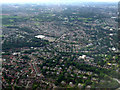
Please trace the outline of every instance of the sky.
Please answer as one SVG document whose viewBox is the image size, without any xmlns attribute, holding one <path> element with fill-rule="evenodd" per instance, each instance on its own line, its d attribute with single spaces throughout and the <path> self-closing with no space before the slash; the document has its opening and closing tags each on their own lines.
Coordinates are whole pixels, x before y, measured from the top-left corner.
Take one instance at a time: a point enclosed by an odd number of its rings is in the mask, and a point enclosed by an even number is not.
<svg viewBox="0 0 120 90">
<path fill-rule="evenodd" d="M 37 3 L 35 2 L 44 3 L 54 3 L 67 2 L 71 2 L 69 3 L 74 2 L 83 2 L 81 1 L 88 2 L 116 2 L 120 1 L 120 0 L 1 0 L 2 3 Z"/>
</svg>

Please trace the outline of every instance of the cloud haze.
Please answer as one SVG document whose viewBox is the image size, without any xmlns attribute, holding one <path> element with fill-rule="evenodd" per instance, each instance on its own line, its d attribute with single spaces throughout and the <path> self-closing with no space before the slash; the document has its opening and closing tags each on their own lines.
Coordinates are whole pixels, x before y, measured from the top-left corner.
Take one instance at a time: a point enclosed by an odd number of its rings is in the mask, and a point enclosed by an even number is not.
<svg viewBox="0 0 120 90">
<path fill-rule="evenodd" d="M 34 3 L 38 2 L 45 3 L 61 3 L 64 2 L 62 3 L 69 2 L 67 3 L 76 2 L 83 2 L 83 0 L 1 0 L 2 3 Z M 104 0 L 84 0 L 84 2 L 118 2 L 120 0 L 106 0 L 108 1 Z"/>
</svg>

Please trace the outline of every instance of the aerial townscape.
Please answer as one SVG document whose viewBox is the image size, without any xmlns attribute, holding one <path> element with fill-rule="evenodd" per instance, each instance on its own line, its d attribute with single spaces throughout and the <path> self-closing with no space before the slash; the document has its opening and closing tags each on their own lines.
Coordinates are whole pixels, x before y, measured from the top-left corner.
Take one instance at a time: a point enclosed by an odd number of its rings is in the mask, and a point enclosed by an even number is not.
<svg viewBox="0 0 120 90">
<path fill-rule="evenodd" d="M 45 4 L 33 4 L 2 4 L 2 13 L 0 18 L 2 21 L 2 35 L 0 35 L 2 47 L 2 53 L 1 51 L 2 58 L 0 62 L 2 62 L 2 68 L 1 66 L 0 76 L 3 76 L 1 81 L 3 90 L 22 90 L 26 89 L 39 90 L 43 89 L 44 90 L 59 89 L 70 88 L 74 89 L 99 88 L 107 88 L 120 89 L 120 54 L 118 46 L 119 46 L 118 33 L 118 3 L 90 3 L 68 4 L 51 4 L 53 5 Z"/>
</svg>

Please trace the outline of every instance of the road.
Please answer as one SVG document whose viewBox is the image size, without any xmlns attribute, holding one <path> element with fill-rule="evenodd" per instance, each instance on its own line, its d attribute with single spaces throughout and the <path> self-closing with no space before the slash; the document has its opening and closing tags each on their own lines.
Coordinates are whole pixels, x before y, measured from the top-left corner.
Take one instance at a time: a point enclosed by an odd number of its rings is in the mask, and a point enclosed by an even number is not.
<svg viewBox="0 0 120 90">
<path fill-rule="evenodd" d="M 66 35 L 67 34 L 63 34 L 61 37 L 54 41 L 56 42 L 60 40 L 60 39 Z"/>
<path fill-rule="evenodd" d="M 120 80 L 119 80 L 115 78 L 112 79 L 116 81 L 120 84 Z M 116 89 L 116 90 L 120 90 L 120 87 Z"/>
<path fill-rule="evenodd" d="M 33 67 L 37 76 L 38 72 L 39 73 L 37 70 L 36 62 L 36 58 L 33 56 L 31 56 L 32 61 L 33 59 L 33 63 L 31 62 L 33 64 L 31 64 Z"/>
<path fill-rule="evenodd" d="M 116 80 L 120 85 L 120 80 L 119 80 L 115 78 L 112 79 Z"/>
</svg>

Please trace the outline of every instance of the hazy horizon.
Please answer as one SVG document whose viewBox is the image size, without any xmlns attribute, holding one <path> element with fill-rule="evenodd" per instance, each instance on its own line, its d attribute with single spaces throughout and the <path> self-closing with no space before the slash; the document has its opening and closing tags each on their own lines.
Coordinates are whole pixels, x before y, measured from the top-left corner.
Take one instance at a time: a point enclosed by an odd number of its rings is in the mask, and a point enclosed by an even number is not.
<svg viewBox="0 0 120 90">
<path fill-rule="evenodd" d="M 50 4 L 48 3 L 52 4 L 50 3 L 57 4 L 61 3 L 59 4 L 64 3 L 75 3 L 88 2 L 119 2 L 119 0 L 113 0 L 115 1 L 111 0 L 106 0 L 108 1 L 102 0 L 84 0 L 86 1 L 78 0 L 71 0 L 73 1 L 69 0 L 65 0 L 67 1 L 61 0 L 28 0 L 30 1 L 22 0 L 5 0 L 0 2 L 4 4 L 7 3 L 19 3 L 17 4 L 26 3 L 42 3 L 40 4 L 45 3 L 46 3 Z"/>
</svg>

